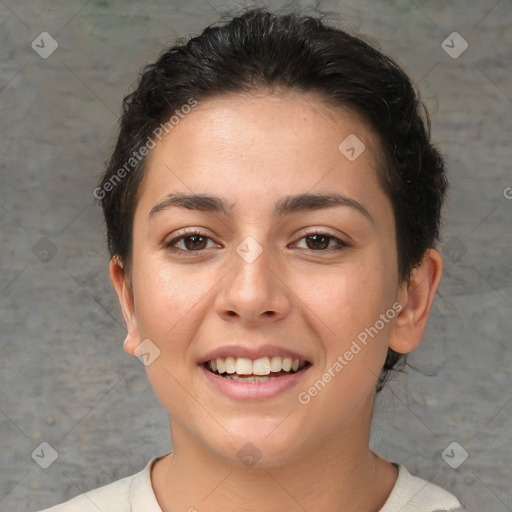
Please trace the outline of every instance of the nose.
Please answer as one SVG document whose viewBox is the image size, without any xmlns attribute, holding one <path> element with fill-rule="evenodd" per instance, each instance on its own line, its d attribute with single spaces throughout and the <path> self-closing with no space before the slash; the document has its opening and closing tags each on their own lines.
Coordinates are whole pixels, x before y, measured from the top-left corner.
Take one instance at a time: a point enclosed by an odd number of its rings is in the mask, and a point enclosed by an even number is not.
<svg viewBox="0 0 512 512">
<path fill-rule="evenodd" d="M 242 253 L 238 253 L 234 251 L 231 263 L 231 269 L 224 278 L 215 300 L 215 308 L 217 313 L 222 319 L 233 322 L 238 322 L 248 325 L 258 325 L 276 321 L 286 317 L 291 308 L 290 293 L 278 269 L 278 262 L 273 258 L 268 249 L 263 248 L 262 252 L 251 262 L 252 258 L 244 258 Z"/>
</svg>

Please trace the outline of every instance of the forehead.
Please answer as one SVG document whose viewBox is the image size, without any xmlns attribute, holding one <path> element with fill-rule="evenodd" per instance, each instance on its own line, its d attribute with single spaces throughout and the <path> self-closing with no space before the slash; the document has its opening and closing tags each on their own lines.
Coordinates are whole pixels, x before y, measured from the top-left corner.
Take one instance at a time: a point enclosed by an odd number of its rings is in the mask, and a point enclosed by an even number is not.
<svg viewBox="0 0 512 512">
<path fill-rule="evenodd" d="M 154 202 L 176 189 L 184 193 L 208 193 L 213 191 L 229 196 L 231 192 L 252 191 L 252 199 L 266 199 L 271 188 L 273 194 L 282 195 L 307 192 L 312 190 L 326 192 L 341 185 L 349 192 L 363 197 L 373 188 L 379 187 L 378 166 L 383 161 L 377 137 L 368 123 L 352 109 L 331 107 L 317 94 L 292 91 L 275 92 L 254 91 L 250 93 L 224 95 L 199 101 L 197 106 L 178 123 L 150 152 L 139 196 Z"/>
<path fill-rule="evenodd" d="M 309 153 L 315 145 L 319 151 L 325 150 L 328 144 L 339 139 L 340 135 L 344 133 L 356 134 L 370 142 L 370 153 L 378 149 L 377 137 L 372 128 L 354 108 L 329 105 L 319 94 L 311 92 L 286 91 L 272 92 L 257 90 L 252 92 L 221 95 L 199 101 L 190 114 L 183 116 L 177 125 L 166 135 L 161 147 L 166 143 L 180 145 L 185 141 L 189 146 L 197 139 L 202 137 L 225 147 L 230 146 L 235 150 L 235 145 L 247 145 L 252 142 L 271 142 L 270 146 L 280 145 L 280 150 L 286 150 L 285 143 L 296 149 L 305 142 Z M 320 140 L 325 141 L 318 146 Z"/>
</svg>

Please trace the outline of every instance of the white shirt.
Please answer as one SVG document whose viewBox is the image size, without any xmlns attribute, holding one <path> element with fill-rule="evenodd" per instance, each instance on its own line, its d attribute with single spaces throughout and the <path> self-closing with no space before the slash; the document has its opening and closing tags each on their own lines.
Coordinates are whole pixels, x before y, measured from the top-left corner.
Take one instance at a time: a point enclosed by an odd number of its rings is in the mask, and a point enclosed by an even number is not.
<svg viewBox="0 0 512 512">
<path fill-rule="evenodd" d="M 80 495 L 66 502 L 39 512 L 88 512 L 94 510 L 100 510 L 106 512 L 162 512 L 155 495 L 151 484 L 150 473 L 152 465 L 160 456 L 151 459 L 142 471 Z M 379 512 L 458 512 L 466 510 L 456 497 L 438 486 L 413 476 L 400 464 L 393 463 L 399 468 L 398 478 L 386 502 Z"/>
</svg>

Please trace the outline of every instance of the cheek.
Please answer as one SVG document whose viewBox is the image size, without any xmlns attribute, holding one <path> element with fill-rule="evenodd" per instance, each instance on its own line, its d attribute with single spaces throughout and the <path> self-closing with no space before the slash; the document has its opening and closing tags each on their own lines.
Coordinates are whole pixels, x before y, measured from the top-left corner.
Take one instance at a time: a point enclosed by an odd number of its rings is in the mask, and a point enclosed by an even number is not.
<svg viewBox="0 0 512 512">
<path fill-rule="evenodd" d="M 376 377 L 380 372 L 387 350 L 387 340 L 390 330 L 390 320 L 382 325 L 381 316 L 391 309 L 397 288 L 393 283 L 395 273 L 383 262 L 379 261 L 378 250 L 366 252 L 338 267 L 314 274 L 303 272 L 297 275 L 291 288 L 297 291 L 297 296 L 306 307 L 301 308 L 306 320 L 322 342 L 324 352 L 320 356 L 320 365 L 326 372 L 337 360 L 340 355 L 343 359 L 343 370 L 337 374 L 336 383 L 332 387 L 332 391 L 335 395 L 344 394 L 349 382 L 351 388 L 354 383 L 361 387 L 361 391 L 372 391 Z"/>
<path fill-rule="evenodd" d="M 166 264 L 161 258 L 141 257 L 138 263 L 139 272 L 134 276 L 134 282 L 137 319 L 141 336 L 152 339 L 161 343 L 173 339 L 182 340 L 184 332 L 190 325 L 196 309 L 200 309 L 203 302 L 208 300 L 208 292 L 214 285 L 209 283 L 208 276 L 204 273 L 184 271 Z"/>
<path fill-rule="evenodd" d="M 329 271 L 320 275 L 316 274 L 300 273 L 297 278 L 293 288 L 301 291 L 296 294 L 326 325 L 332 331 L 342 340 L 357 334 L 358 330 L 367 326 L 371 321 L 372 325 L 378 316 L 391 306 L 392 295 L 389 280 L 383 272 L 382 267 L 375 263 L 365 262 L 362 257 L 358 261 Z"/>
</svg>

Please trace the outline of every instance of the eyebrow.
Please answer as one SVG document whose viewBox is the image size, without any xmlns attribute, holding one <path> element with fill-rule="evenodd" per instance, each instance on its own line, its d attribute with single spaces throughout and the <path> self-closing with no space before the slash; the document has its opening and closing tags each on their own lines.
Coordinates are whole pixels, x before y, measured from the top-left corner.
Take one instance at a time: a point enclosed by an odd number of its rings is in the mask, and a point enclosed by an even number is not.
<svg viewBox="0 0 512 512">
<path fill-rule="evenodd" d="M 318 194 L 304 193 L 285 197 L 279 200 L 274 204 L 273 215 L 278 217 L 303 211 L 324 209 L 339 206 L 351 207 L 363 215 L 373 224 L 374 220 L 367 209 L 360 203 L 354 199 L 337 193 L 325 194 Z M 229 204 L 228 202 L 221 198 L 204 194 L 192 194 L 170 193 L 165 199 L 154 206 L 149 213 L 149 219 L 159 212 L 172 207 L 179 207 L 194 210 L 220 214 L 228 216 L 233 208 L 234 203 Z"/>
</svg>

